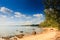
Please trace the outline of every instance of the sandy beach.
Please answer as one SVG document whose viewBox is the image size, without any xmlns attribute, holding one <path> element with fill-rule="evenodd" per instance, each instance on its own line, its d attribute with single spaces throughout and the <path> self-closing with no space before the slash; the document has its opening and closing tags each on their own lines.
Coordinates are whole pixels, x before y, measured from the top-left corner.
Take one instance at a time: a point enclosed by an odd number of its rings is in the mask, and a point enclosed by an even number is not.
<svg viewBox="0 0 60 40">
<path fill-rule="evenodd" d="M 35 35 L 24 36 L 21 38 L 19 38 L 15 36 L 9 39 L 4 39 L 0 38 L 0 40 L 58 40 L 56 39 L 60 33 L 60 30 L 58 33 L 56 30 L 52 30 L 49 29 L 45 30 L 45 31 Z M 57 36 L 57 34 L 58 34 L 58 35 Z M 60 37 L 60 36 L 59 35 L 59 37 Z"/>
<path fill-rule="evenodd" d="M 49 33 L 41 34 L 34 35 L 27 37 L 25 37 L 21 39 L 17 39 L 20 40 L 54 40 L 55 38 L 56 32 L 47 32 Z"/>
</svg>

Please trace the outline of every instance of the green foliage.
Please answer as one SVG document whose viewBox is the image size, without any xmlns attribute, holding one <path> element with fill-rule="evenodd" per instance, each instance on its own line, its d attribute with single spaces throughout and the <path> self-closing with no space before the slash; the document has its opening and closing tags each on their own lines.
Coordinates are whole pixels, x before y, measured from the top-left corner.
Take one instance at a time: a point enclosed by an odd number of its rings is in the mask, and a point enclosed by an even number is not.
<svg viewBox="0 0 60 40">
<path fill-rule="evenodd" d="M 47 20 L 43 22 L 39 25 L 42 27 L 58 27 L 58 23 L 52 20 Z"/>
<path fill-rule="evenodd" d="M 60 0 L 46 0 L 44 1 L 45 7 L 45 11 L 44 9 L 46 20 L 40 24 L 40 26 L 47 27 L 58 27 L 59 31 L 60 29 L 60 5 L 59 7 L 60 3 Z"/>
</svg>

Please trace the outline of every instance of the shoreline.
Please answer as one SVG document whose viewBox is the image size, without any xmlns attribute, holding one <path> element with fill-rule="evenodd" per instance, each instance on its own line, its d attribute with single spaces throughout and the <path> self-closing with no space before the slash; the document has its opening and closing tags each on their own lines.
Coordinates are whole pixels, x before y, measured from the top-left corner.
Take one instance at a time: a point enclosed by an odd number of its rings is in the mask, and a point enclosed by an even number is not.
<svg viewBox="0 0 60 40">
<path fill-rule="evenodd" d="M 33 34 L 30 35 L 23 35 L 22 33 L 21 35 L 16 35 L 14 37 L 8 38 L 9 37 L 5 38 L 7 40 L 11 39 L 11 40 L 27 40 L 27 39 L 29 40 L 30 39 L 30 40 L 33 40 L 34 39 L 35 40 L 36 39 L 36 40 L 38 39 L 38 40 L 47 40 L 49 38 L 49 40 L 55 39 L 57 33 L 57 30 L 55 28 L 43 28 L 44 30 L 38 34 L 37 34 L 35 32 Z M 0 38 L 1 40 L 4 40 L 4 38 Z M 43 37 L 46 37 L 46 38 Z M 47 36 L 47 35 L 49 35 Z M 32 39 L 32 38 L 34 38 Z M 48 38 L 46 39 L 46 38 Z M 60 34 L 60 33 L 59 33 Z M 51 37 L 52 36 L 52 37 Z M 51 39 L 50 39 L 51 38 Z"/>
</svg>

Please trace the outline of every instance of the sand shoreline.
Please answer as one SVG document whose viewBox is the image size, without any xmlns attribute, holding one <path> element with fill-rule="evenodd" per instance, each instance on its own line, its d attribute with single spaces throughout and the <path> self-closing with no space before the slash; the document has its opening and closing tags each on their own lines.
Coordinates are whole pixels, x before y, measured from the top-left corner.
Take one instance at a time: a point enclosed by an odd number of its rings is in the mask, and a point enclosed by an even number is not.
<svg viewBox="0 0 60 40">
<path fill-rule="evenodd" d="M 25 35 L 16 35 L 18 36 L 14 35 L 16 36 L 10 38 L 6 38 L 4 39 L 4 38 L 0 38 L 0 40 L 5 40 L 5 39 L 8 40 L 55 40 L 57 38 L 55 38 L 57 34 L 57 30 L 54 28 L 42 28 L 44 29 L 43 32 L 38 33 L 40 34 L 34 34 L 34 33 L 31 35 L 23 36 Z M 60 34 L 60 33 L 59 32 L 59 34 Z M 22 36 L 22 37 L 21 38 L 21 36 Z"/>
</svg>

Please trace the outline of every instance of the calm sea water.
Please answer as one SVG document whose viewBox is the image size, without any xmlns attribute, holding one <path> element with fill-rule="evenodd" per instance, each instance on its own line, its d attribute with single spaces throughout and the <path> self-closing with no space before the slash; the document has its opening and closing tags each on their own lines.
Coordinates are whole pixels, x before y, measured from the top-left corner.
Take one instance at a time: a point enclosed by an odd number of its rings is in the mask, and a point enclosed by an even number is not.
<svg viewBox="0 0 60 40">
<path fill-rule="evenodd" d="M 37 33 L 41 31 L 41 28 L 36 27 L 38 26 L 31 27 L 33 26 L 21 26 L 17 25 L 19 26 L 11 25 L 9 26 L 0 26 L 0 37 L 3 37 L 16 35 L 20 34 L 20 31 L 23 31 L 23 34 L 32 33 L 34 31 L 38 32 Z"/>
</svg>

